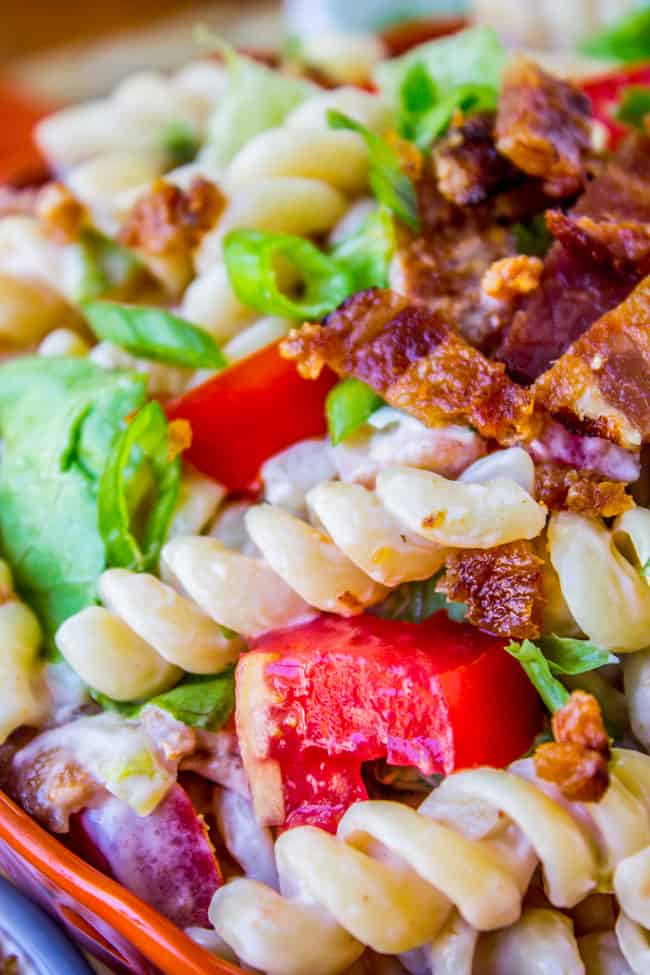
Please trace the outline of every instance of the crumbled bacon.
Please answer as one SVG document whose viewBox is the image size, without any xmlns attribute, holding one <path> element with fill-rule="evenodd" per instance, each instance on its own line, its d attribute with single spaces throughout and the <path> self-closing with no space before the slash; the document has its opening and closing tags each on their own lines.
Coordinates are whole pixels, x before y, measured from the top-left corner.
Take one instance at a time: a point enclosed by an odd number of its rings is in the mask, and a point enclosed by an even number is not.
<svg viewBox="0 0 650 975">
<path fill-rule="evenodd" d="M 649 255 L 647 229 L 650 225 L 650 138 L 637 134 L 626 139 L 590 183 L 568 216 L 555 212 L 546 215 L 549 227 L 557 239 L 546 257 L 539 287 L 524 300 L 506 330 L 498 355 L 512 374 L 528 382 L 534 380 L 599 318 L 622 302 L 647 272 Z"/>
<path fill-rule="evenodd" d="M 626 493 L 624 484 L 619 481 L 606 480 L 593 473 L 544 463 L 536 468 L 536 498 L 552 510 L 566 510 L 591 516 L 614 517 L 631 508 L 634 503 L 632 497 Z"/>
<path fill-rule="evenodd" d="M 496 261 L 486 270 L 481 283 L 483 292 L 490 297 L 500 301 L 510 301 L 520 295 L 526 294 L 532 291 L 538 286 L 543 267 L 543 263 L 539 258 L 525 255 L 517 255 Z"/>
<path fill-rule="evenodd" d="M 579 690 L 572 693 L 566 704 L 555 713 L 552 720 L 552 726 L 555 742 L 541 744 L 537 749 L 534 758 L 536 772 L 539 777 L 556 784 L 566 798 L 572 801 L 597 802 L 602 798 L 609 784 L 608 762 L 610 755 L 609 741 L 598 702 L 592 695 Z"/>
<path fill-rule="evenodd" d="M 650 275 L 642 281 L 625 301 L 593 324 L 535 384 L 533 388 L 537 403 L 554 415 L 570 419 L 572 423 L 589 433 L 604 437 L 629 449 L 635 449 L 650 441 L 650 327 Z"/>
<path fill-rule="evenodd" d="M 41 224 L 46 233 L 59 243 L 63 244 L 77 241 L 87 219 L 87 212 L 85 207 L 70 191 L 62 182 L 51 182 L 40 191 L 36 208 L 36 213 Z"/>
<path fill-rule="evenodd" d="M 475 114 L 464 120 L 457 126 L 452 126 L 445 137 L 433 147 L 433 164 L 439 190 L 445 198 L 460 206 L 473 205 L 480 203 L 499 190 L 516 184 L 525 178 L 523 173 L 497 151 L 494 140 L 495 130 L 495 112 L 484 112 Z"/>
<path fill-rule="evenodd" d="M 186 191 L 162 179 L 156 181 L 149 192 L 136 201 L 120 233 L 120 241 L 126 246 L 154 255 L 184 254 L 196 247 L 204 234 L 215 225 L 226 204 L 225 198 L 215 183 L 197 176 Z"/>
<path fill-rule="evenodd" d="M 563 197 L 578 192 L 585 181 L 584 159 L 590 147 L 589 100 L 578 88 L 546 73 L 532 62 L 520 57 L 509 67 L 504 76 L 496 123 L 497 149 L 524 172 L 543 179 L 545 188 L 550 196 Z"/>
<path fill-rule="evenodd" d="M 639 452 L 626 450 L 602 438 L 584 436 L 569 430 L 564 426 L 549 418 L 535 438 L 527 444 L 526 448 L 535 462 L 541 464 L 547 463 L 563 465 L 582 471 L 591 471 L 606 480 L 619 481 L 629 484 L 636 482 L 640 478 L 641 468 Z"/>
<path fill-rule="evenodd" d="M 540 633 L 544 602 L 542 573 L 543 561 L 536 555 L 532 542 L 522 540 L 485 550 L 473 549 L 455 551 L 448 558 L 445 573 L 437 588 L 452 601 L 466 603 L 468 607 L 467 619 L 475 625 L 499 636 L 519 639 L 536 637 Z"/>
<path fill-rule="evenodd" d="M 514 383 L 507 377 L 503 364 L 490 361 L 451 330 L 440 317 L 421 307 L 410 306 L 405 298 L 387 290 L 371 289 L 352 296 L 321 325 L 308 324 L 290 334 L 281 347 L 282 354 L 297 361 L 303 375 L 315 377 L 326 364 L 341 375 L 353 375 L 370 385 L 392 405 L 409 413 L 431 427 L 444 420 L 467 421 L 483 435 L 508 443 L 531 432 L 533 402 L 530 392 Z"/>
</svg>

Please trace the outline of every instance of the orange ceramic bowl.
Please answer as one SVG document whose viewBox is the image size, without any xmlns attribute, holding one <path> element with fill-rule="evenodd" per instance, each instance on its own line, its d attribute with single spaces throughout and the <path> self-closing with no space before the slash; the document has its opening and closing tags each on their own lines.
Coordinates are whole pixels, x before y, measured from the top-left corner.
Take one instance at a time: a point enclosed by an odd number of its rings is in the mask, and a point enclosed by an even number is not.
<svg viewBox="0 0 650 975">
<path fill-rule="evenodd" d="M 171 922 L 127 890 L 86 863 L 41 827 L 0 791 L 0 869 L 23 891 L 63 924 L 81 947 L 117 972 L 131 975 L 243 975 L 241 968 L 217 959 L 195 943 Z"/>
</svg>

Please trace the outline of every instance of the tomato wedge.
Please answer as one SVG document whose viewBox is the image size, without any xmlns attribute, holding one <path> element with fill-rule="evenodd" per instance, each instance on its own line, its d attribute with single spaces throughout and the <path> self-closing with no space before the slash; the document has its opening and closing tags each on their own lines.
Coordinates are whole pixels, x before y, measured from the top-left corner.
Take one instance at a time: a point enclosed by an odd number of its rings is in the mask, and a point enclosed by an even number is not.
<svg viewBox="0 0 650 975">
<path fill-rule="evenodd" d="M 644 63 L 620 69 L 592 78 L 588 78 L 580 83 L 582 90 L 587 94 L 591 101 L 593 117 L 604 125 L 609 135 L 609 146 L 613 149 L 629 129 L 623 124 L 616 120 L 615 113 L 625 89 L 634 86 L 650 86 L 650 64 Z"/>
<path fill-rule="evenodd" d="M 269 824 L 288 827 L 309 823 L 331 830 L 351 803 L 368 797 L 361 773 L 363 763 L 383 757 L 392 765 L 417 767 L 426 776 L 481 765 L 504 766 L 527 751 L 542 722 L 539 697 L 518 663 L 504 649 L 505 642 L 464 623 L 452 622 L 442 610 L 420 625 L 364 615 L 349 619 L 325 616 L 306 624 L 266 634 L 240 659 L 237 670 L 237 731 L 258 817 Z"/>
<path fill-rule="evenodd" d="M 199 470 L 222 483 L 231 491 L 253 490 L 258 481 L 260 467 L 269 457 L 302 439 L 326 433 L 325 397 L 337 380 L 333 373 L 324 371 L 317 380 L 306 380 L 300 376 L 294 363 L 283 359 L 275 343 L 239 362 L 186 394 L 167 408 L 169 419 L 187 419 L 192 429 L 192 443 L 185 455 Z"/>
<path fill-rule="evenodd" d="M 33 141 L 33 129 L 37 122 L 54 109 L 51 105 L 47 105 L 30 96 L 3 84 L 0 88 L 0 183 L 11 183 L 18 186 L 41 182 L 47 173 L 45 160 Z"/>
</svg>

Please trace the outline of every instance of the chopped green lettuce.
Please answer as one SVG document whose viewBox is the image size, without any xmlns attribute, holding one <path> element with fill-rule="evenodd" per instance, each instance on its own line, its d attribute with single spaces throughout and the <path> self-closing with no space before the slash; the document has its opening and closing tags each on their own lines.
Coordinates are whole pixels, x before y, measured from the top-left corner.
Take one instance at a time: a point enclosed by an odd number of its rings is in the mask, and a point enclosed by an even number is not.
<svg viewBox="0 0 650 975">
<path fill-rule="evenodd" d="M 381 205 L 377 210 L 369 214 L 357 231 L 339 242 L 333 249 L 330 256 L 346 273 L 351 280 L 354 292 L 374 287 L 387 287 L 389 280 L 389 267 L 396 245 L 394 224 L 389 209 Z"/>
<path fill-rule="evenodd" d="M 641 61 L 650 57 L 650 8 L 644 7 L 627 14 L 613 24 L 605 27 L 583 41 L 579 46 L 580 52 L 596 57 L 607 58 L 624 62 Z"/>
<path fill-rule="evenodd" d="M 207 140 L 207 157 L 216 168 L 222 171 L 245 144 L 257 134 L 282 124 L 289 113 L 301 103 L 318 92 L 316 86 L 304 80 L 281 73 L 243 55 L 237 54 L 228 46 L 221 43 L 220 48 L 225 59 L 229 74 L 229 82 L 225 93 L 220 99 L 208 123 Z"/>
<path fill-rule="evenodd" d="M 126 372 L 109 372 L 85 359 L 21 357 L 0 366 L 0 437 L 4 440 L 0 464 L 0 546 L 14 573 L 17 589 L 36 611 L 49 638 L 65 619 L 96 601 L 96 581 L 106 566 L 106 548 L 97 524 L 97 488 L 106 460 L 127 416 L 140 408 L 146 400 L 145 377 Z"/>
<path fill-rule="evenodd" d="M 340 381 L 329 393 L 326 400 L 326 413 L 331 441 L 335 445 L 344 440 L 368 420 L 372 413 L 382 405 L 383 401 L 368 385 L 353 377 L 349 377 Z"/>
<path fill-rule="evenodd" d="M 606 664 L 617 662 L 617 657 L 588 640 L 580 640 L 552 635 L 538 639 L 538 645 L 529 640 L 524 640 L 523 643 L 512 642 L 504 649 L 518 660 L 549 710 L 553 712 L 562 707 L 568 698 L 568 691 L 555 675 L 570 676 L 580 675 L 596 669 Z"/>
</svg>

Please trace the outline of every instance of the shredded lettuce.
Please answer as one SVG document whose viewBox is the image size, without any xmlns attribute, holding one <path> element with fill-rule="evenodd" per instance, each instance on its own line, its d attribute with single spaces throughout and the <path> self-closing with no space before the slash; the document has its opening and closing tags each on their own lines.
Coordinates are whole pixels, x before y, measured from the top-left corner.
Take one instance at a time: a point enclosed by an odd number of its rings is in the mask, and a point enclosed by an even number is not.
<svg viewBox="0 0 650 975">
<path fill-rule="evenodd" d="M 207 156 L 212 164 L 222 171 L 245 144 L 257 134 L 282 124 L 289 113 L 301 103 L 319 91 L 312 83 L 283 74 L 252 59 L 236 53 L 227 45 L 217 42 L 228 68 L 229 78 L 227 90 L 219 102 L 208 124 L 207 137 Z"/>
<path fill-rule="evenodd" d="M 341 266 L 308 241 L 295 236 L 242 229 L 236 229 L 226 235 L 223 246 L 225 263 L 234 292 L 243 303 L 264 313 L 299 319 L 319 319 L 339 305 L 354 289 L 351 278 Z M 278 264 L 282 261 L 294 269 L 302 286 L 302 297 L 293 297 L 282 290 L 278 277 Z"/>
<path fill-rule="evenodd" d="M 596 57 L 607 58 L 624 62 L 641 61 L 650 57 L 650 9 L 646 6 L 641 9 L 630 12 L 612 25 L 608 26 L 582 41 L 579 47 L 580 52 Z"/>
<path fill-rule="evenodd" d="M 180 458 L 170 459 L 169 431 L 166 416 L 158 403 L 150 402 L 139 411 L 115 441 L 108 455 L 99 485 L 97 500 L 98 527 L 105 546 L 107 565 L 138 571 L 146 571 L 156 566 L 161 546 L 165 540 L 180 488 L 181 470 Z M 142 542 L 136 537 L 139 509 L 143 500 L 147 502 L 147 515 L 141 532 Z M 154 501 L 149 499 L 153 491 Z"/>
<path fill-rule="evenodd" d="M 381 206 L 374 212 L 369 214 L 357 231 L 339 242 L 329 255 L 347 274 L 352 282 L 354 292 L 373 287 L 387 287 L 389 282 L 389 265 L 396 247 L 395 232 L 392 217 L 388 207 Z"/>
<path fill-rule="evenodd" d="M 556 711 L 566 703 L 569 695 L 563 684 L 557 679 L 556 674 L 570 676 L 580 675 L 596 669 L 606 664 L 617 662 L 617 658 L 607 651 L 587 640 L 580 640 L 553 635 L 539 639 L 538 645 L 527 639 L 522 643 L 512 642 L 504 649 L 516 658 L 537 690 L 545 704 L 551 712 Z"/>
<path fill-rule="evenodd" d="M 400 111 L 404 95 L 408 104 L 421 110 L 434 92 L 437 97 L 444 98 L 461 86 L 479 86 L 496 91 L 500 88 L 502 73 L 506 59 L 506 53 L 496 34 L 491 28 L 476 27 L 420 45 L 398 58 L 383 61 L 374 69 L 374 79 L 380 90 L 395 110 Z M 417 73 L 409 75 L 415 64 L 420 66 Z M 429 89 L 424 82 L 425 72 L 428 79 Z"/>
<path fill-rule="evenodd" d="M 416 193 L 412 180 L 402 169 L 397 153 L 383 138 L 341 112 L 331 109 L 326 113 L 330 128 L 354 131 L 362 137 L 366 144 L 370 158 L 370 166 L 369 181 L 375 197 L 399 219 L 413 230 L 419 230 L 419 222 Z"/>
<path fill-rule="evenodd" d="M 107 301 L 89 301 L 82 304 L 82 311 L 88 323 L 98 338 L 123 348 L 133 355 L 173 365 L 196 369 L 203 368 L 218 369 L 226 367 L 226 360 L 224 354 L 211 336 L 202 329 L 162 308 L 139 306 Z"/>
<path fill-rule="evenodd" d="M 444 569 L 427 580 L 405 583 L 398 587 L 380 604 L 374 610 L 375 614 L 386 618 L 419 624 L 438 611 L 445 610 L 450 619 L 456 622 L 464 621 L 468 609 L 464 604 L 448 601 L 443 593 L 437 592 L 436 588 L 443 573 Z"/>
<path fill-rule="evenodd" d="M 106 567 L 106 549 L 98 527 L 97 488 L 108 455 L 126 417 L 141 407 L 146 399 L 145 378 L 132 373 L 108 371 L 83 359 L 23 357 L 0 366 L 0 438 L 4 439 L 0 465 L 0 546 L 12 569 L 18 590 L 38 614 L 49 639 L 65 619 L 96 601 L 96 581 Z"/>
<path fill-rule="evenodd" d="M 496 108 L 498 98 L 497 88 L 476 81 L 458 85 L 442 92 L 435 83 L 422 62 L 416 62 L 407 71 L 400 89 L 400 105 L 398 115 L 398 130 L 403 137 L 414 142 L 423 150 L 427 149 L 433 141 L 445 133 L 451 122 L 455 112 L 459 110 L 465 115 Z"/>
<path fill-rule="evenodd" d="M 643 125 L 644 119 L 650 112 L 650 87 L 644 86 L 631 86 L 626 88 L 622 95 L 621 101 L 616 112 L 616 116 L 617 120 L 629 125 L 643 130 Z"/>
<path fill-rule="evenodd" d="M 329 393 L 326 400 L 326 413 L 331 441 L 335 445 L 341 442 L 368 420 L 372 413 L 382 405 L 383 401 L 368 385 L 353 377 L 349 377 L 340 381 Z"/>
</svg>

